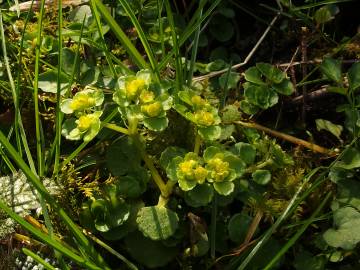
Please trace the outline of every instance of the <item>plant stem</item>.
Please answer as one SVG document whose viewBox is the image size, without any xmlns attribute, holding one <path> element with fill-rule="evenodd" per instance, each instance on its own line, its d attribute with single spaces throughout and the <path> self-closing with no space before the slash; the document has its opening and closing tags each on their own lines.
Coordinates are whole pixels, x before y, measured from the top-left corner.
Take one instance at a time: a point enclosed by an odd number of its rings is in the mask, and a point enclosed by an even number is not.
<svg viewBox="0 0 360 270">
<path fill-rule="evenodd" d="M 194 154 L 195 152 L 198 156 L 202 142 L 201 136 L 197 133 L 196 135 L 194 149 Z"/>
<path fill-rule="evenodd" d="M 235 121 L 234 123 L 248 128 L 252 128 L 263 131 L 271 135 L 279 138 L 293 143 L 299 145 L 303 146 L 315 152 L 328 155 L 330 156 L 334 156 L 338 154 L 334 151 L 331 150 L 312 143 L 295 137 L 290 135 L 279 132 L 263 126 L 256 123 L 245 122 L 241 121 Z"/>
<path fill-rule="evenodd" d="M 172 187 L 170 190 L 163 180 L 155 166 L 152 160 L 147 153 L 143 147 L 138 134 L 130 136 L 133 138 L 134 142 L 140 153 L 143 160 L 150 171 L 150 172 L 155 183 L 158 187 L 160 189 L 161 195 L 165 198 L 169 197 L 170 193 L 171 195 Z"/>
<path fill-rule="evenodd" d="M 152 160 L 147 153 L 144 148 L 139 135 L 137 129 L 138 120 L 134 118 L 135 119 L 129 119 L 129 128 L 127 129 L 118 126 L 114 124 L 104 123 L 103 126 L 113 130 L 130 136 L 133 140 L 135 145 L 138 149 L 142 158 L 149 170 L 155 183 L 160 190 L 161 194 L 164 198 L 168 198 L 172 191 L 172 185 L 168 184 L 167 186 L 163 180 L 155 166 Z"/>
<path fill-rule="evenodd" d="M 117 125 L 109 123 L 105 123 L 104 122 L 103 127 L 106 127 L 107 128 L 118 132 L 121 133 L 128 135 L 129 135 L 129 130 L 125 128 L 117 126 Z"/>
<path fill-rule="evenodd" d="M 211 225 L 210 246 L 210 250 L 211 258 L 214 259 L 215 259 L 216 246 L 216 233 L 217 207 L 217 194 L 215 194 L 212 202 L 211 219 Z"/>
</svg>

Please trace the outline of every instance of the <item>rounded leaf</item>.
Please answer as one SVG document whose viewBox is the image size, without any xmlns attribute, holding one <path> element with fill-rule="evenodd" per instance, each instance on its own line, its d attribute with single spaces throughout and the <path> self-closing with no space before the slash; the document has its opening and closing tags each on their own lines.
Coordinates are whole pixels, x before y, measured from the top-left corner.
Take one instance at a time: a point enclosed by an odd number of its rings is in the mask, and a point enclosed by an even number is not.
<svg viewBox="0 0 360 270">
<path fill-rule="evenodd" d="M 259 169 L 261 170 L 256 170 L 253 174 L 252 172 L 252 177 L 255 182 L 261 185 L 265 185 L 269 183 L 271 179 L 271 175 L 270 171 L 266 170 L 265 170 Z"/>
<path fill-rule="evenodd" d="M 230 195 L 234 190 L 235 186 L 233 182 L 214 182 L 213 184 L 214 188 L 217 192 L 218 193 L 225 196 Z"/>
<path fill-rule="evenodd" d="M 213 187 L 209 184 L 203 184 L 197 186 L 193 189 L 185 193 L 185 200 L 188 205 L 194 207 L 199 207 L 208 205 L 211 201 L 213 197 L 214 192 L 213 191 Z"/>
<path fill-rule="evenodd" d="M 151 206 L 149 207 L 145 207 L 141 208 L 138 214 L 137 220 L 138 228 L 145 236 L 153 240 L 164 240 L 168 238 L 174 234 L 178 227 L 178 223 L 179 219 L 176 213 L 171 210 L 161 206 Z"/>
<path fill-rule="evenodd" d="M 238 142 L 240 143 L 235 144 L 235 152 L 245 163 L 249 165 L 254 163 L 255 162 L 256 154 L 256 148 L 250 144 L 242 142 Z"/>
</svg>

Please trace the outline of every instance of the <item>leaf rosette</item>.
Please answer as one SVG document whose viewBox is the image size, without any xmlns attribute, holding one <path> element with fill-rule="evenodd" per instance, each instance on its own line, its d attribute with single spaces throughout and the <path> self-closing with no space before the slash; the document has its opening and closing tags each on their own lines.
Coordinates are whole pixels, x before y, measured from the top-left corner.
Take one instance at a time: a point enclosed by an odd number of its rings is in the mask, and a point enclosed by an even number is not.
<svg viewBox="0 0 360 270">
<path fill-rule="evenodd" d="M 168 124 L 168 120 L 166 116 L 166 111 L 170 109 L 172 104 L 172 99 L 161 85 L 153 82 L 151 73 L 147 70 L 140 70 L 134 77 L 133 75 L 120 77 L 117 84 L 117 89 L 113 95 L 113 99 L 119 106 L 119 110 L 121 114 L 129 119 L 131 118 L 135 118 L 143 122 L 144 125 L 151 130 L 156 131 L 160 131 L 166 128 Z"/>
<path fill-rule="evenodd" d="M 206 163 L 206 168 L 209 172 L 207 179 L 208 182 L 212 183 L 215 190 L 220 194 L 226 196 L 233 192 L 235 187 L 233 181 L 237 178 L 243 175 L 246 166 L 244 162 L 239 158 L 229 152 L 216 147 L 211 146 L 207 148 L 204 152 L 204 160 Z"/>
<path fill-rule="evenodd" d="M 241 159 L 229 152 L 216 147 L 211 146 L 205 150 L 203 158 L 192 152 L 185 154 L 185 156 L 178 156 L 172 159 L 172 160 L 168 165 L 166 170 L 169 178 L 172 181 L 178 182 L 181 189 L 187 192 L 193 190 L 198 185 L 202 185 L 209 182 L 219 194 L 226 196 L 233 192 L 235 187 L 233 181 L 244 173 L 246 164 Z"/>
<path fill-rule="evenodd" d="M 76 118 L 70 118 L 65 121 L 62 127 L 62 135 L 66 137 L 66 139 L 71 140 L 78 140 L 82 139 L 85 141 L 89 141 L 93 139 L 99 132 L 101 123 L 100 118 L 102 114 L 102 111 L 96 111 L 95 108 L 99 106 L 103 103 L 104 99 L 104 95 L 102 90 L 92 86 L 86 86 L 84 90 L 77 93 L 70 99 L 64 99 L 61 103 L 60 108 L 63 113 L 68 114 L 74 114 Z"/>
<path fill-rule="evenodd" d="M 221 119 L 218 113 L 218 110 L 211 105 L 207 100 L 198 95 L 194 92 L 190 90 L 183 90 L 185 91 L 180 91 L 178 95 L 181 101 L 187 105 L 179 104 L 175 104 L 175 109 L 188 120 L 194 123 L 198 127 L 198 132 L 202 138 L 209 141 L 218 139 L 221 134 L 221 129 L 218 125 L 221 123 Z"/>
<path fill-rule="evenodd" d="M 73 113 L 80 114 L 86 111 L 91 110 L 95 107 L 99 106 L 103 103 L 104 99 L 104 95 L 102 90 L 95 87 L 90 86 L 86 86 L 84 90 L 76 93 L 71 99 L 64 99 L 61 103 L 60 107 L 62 112 L 66 114 L 71 114 Z"/>
<path fill-rule="evenodd" d="M 245 78 L 247 82 L 243 84 L 244 90 L 244 95 L 245 99 L 240 102 L 240 106 L 241 110 L 248 114 L 254 114 L 260 110 L 258 109 L 267 109 L 277 104 L 279 98 L 278 94 L 285 95 L 291 95 L 294 91 L 294 87 L 289 78 L 286 77 L 286 73 L 277 68 L 270 64 L 266 63 L 257 63 L 256 66 L 248 68 L 245 72 Z"/>
<path fill-rule="evenodd" d="M 102 111 L 97 111 L 91 114 L 82 114 L 78 119 L 72 118 L 66 120 L 63 125 L 62 130 L 62 135 L 66 137 L 66 139 L 71 140 L 80 140 L 82 137 L 84 141 L 89 141 L 93 139 L 98 133 L 100 129 L 100 125 L 101 123 L 100 118 L 102 114 Z"/>
</svg>

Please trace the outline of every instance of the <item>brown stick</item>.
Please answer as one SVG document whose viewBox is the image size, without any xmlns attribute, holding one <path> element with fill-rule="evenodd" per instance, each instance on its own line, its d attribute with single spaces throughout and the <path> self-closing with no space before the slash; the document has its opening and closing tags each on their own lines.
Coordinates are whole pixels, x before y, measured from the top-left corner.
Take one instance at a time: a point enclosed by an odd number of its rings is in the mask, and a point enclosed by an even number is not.
<svg viewBox="0 0 360 270">
<path fill-rule="evenodd" d="M 252 128 L 263 131 L 271 135 L 290 142 L 294 144 L 300 145 L 313 151 L 318 153 L 325 154 L 330 156 L 334 156 L 338 155 L 338 153 L 334 151 L 320 146 L 304 140 L 295 137 L 290 135 L 279 132 L 263 126 L 256 123 L 245 122 L 241 121 L 235 121 L 234 124 L 237 124 L 248 128 Z"/>
</svg>

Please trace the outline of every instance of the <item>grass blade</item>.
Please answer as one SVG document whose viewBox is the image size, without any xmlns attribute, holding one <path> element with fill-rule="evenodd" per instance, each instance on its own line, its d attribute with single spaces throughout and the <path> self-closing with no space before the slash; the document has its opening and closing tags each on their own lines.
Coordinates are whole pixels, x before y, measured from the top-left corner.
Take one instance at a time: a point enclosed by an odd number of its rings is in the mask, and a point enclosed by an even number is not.
<svg viewBox="0 0 360 270">
<path fill-rule="evenodd" d="M 45 243 L 57 250 L 75 262 L 79 263 L 78 264 L 93 270 L 99 270 L 103 269 L 99 267 L 92 263 L 93 262 L 86 261 L 81 257 L 65 247 L 58 242 L 54 240 L 49 236 L 31 225 L 31 224 L 27 222 L 21 217 L 12 211 L 5 203 L 0 200 L 0 209 L 4 210 L 7 214 L 24 228 L 40 239 Z"/>
<path fill-rule="evenodd" d="M 176 79 L 177 91 L 181 91 L 183 81 L 181 60 L 179 44 L 178 43 L 178 39 L 176 31 L 175 26 L 173 15 L 170 5 L 169 0 L 165 0 L 165 6 L 167 14 L 167 15 L 171 29 L 172 38 L 173 42 L 173 49 L 175 49 L 175 53 L 176 73 Z"/>
<path fill-rule="evenodd" d="M 60 207 L 53 197 L 49 194 L 44 186 L 39 179 L 39 177 L 33 173 L 20 156 L 1 131 L 0 132 L 0 142 L 6 150 L 26 176 L 28 180 L 39 193 L 50 205 L 59 216 L 73 234 L 80 244 L 95 261 L 104 266 L 104 269 L 108 269 L 104 261 L 94 248 L 89 241 L 78 228 L 77 226 L 70 218 L 66 213 L 63 208 Z"/>
<path fill-rule="evenodd" d="M 132 43 L 130 39 L 129 39 L 121 28 L 112 17 L 107 8 L 101 1 L 95 1 L 98 10 L 108 24 L 110 28 L 128 53 L 130 57 L 139 68 L 145 69 L 147 68 L 147 64 L 139 52 Z"/>
<path fill-rule="evenodd" d="M 51 270 L 56 270 L 56 268 L 49 263 L 47 262 L 42 258 L 41 257 L 30 250 L 26 248 L 22 248 L 23 253 L 28 256 L 29 256 L 35 260 L 37 262 L 44 266 L 46 269 Z"/>
<path fill-rule="evenodd" d="M 330 198 L 332 194 L 332 192 L 328 193 L 324 199 L 311 216 L 301 227 L 296 233 L 281 249 L 272 259 L 266 266 L 263 270 L 268 270 L 272 268 L 277 261 L 284 255 L 291 246 L 293 246 L 300 236 L 304 233 L 308 226 L 313 222 L 315 218 L 325 205 Z"/>
<path fill-rule="evenodd" d="M 157 63 L 155 59 L 154 55 L 149 43 L 143 30 L 138 20 L 128 2 L 129 1 L 123 0 L 117 0 L 120 2 L 135 28 L 139 36 L 141 42 L 144 48 L 150 63 L 152 70 L 160 80 L 160 75 L 158 71 Z"/>
</svg>

